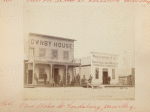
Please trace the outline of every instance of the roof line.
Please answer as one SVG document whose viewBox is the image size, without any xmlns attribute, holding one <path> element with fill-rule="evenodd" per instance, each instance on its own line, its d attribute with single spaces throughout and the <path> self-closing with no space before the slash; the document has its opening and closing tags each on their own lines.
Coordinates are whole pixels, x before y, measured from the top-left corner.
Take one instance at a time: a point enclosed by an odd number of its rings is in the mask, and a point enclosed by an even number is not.
<svg viewBox="0 0 150 112">
<path fill-rule="evenodd" d="M 60 37 L 52 36 L 43 34 L 33 33 L 29 33 L 29 35 L 33 35 L 45 37 L 55 38 L 64 40 L 77 41 L 74 39 L 72 39 Z"/>
</svg>

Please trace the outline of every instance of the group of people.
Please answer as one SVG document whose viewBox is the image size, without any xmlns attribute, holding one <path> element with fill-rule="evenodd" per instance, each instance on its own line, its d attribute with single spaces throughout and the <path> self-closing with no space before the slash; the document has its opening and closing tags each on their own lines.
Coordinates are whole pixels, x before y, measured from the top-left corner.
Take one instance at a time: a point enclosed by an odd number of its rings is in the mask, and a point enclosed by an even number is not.
<svg viewBox="0 0 150 112">
<path fill-rule="evenodd" d="M 57 79 L 53 80 L 56 82 L 54 83 L 60 86 L 66 85 L 66 75 L 60 76 L 58 73 L 58 76 L 57 74 L 55 78 Z M 67 77 L 67 84 L 70 84 L 70 74 L 68 72 Z"/>
<path fill-rule="evenodd" d="M 103 82 L 103 84 L 110 84 L 111 78 L 110 76 L 106 77 L 103 76 L 102 78 Z"/>
<path fill-rule="evenodd" d="M 47 75 L 45 72 L 43 75 L 44 81 L 44 85 L 46 85 Z M 37 84 L 39 84 L 38 79 L 38 77 L 35 72 L 34 77 L 35 79 Z"/>
<path fill-rule="evenodd" d="M 81 80 L 82 85 L 83 84 L 87 83 L 91 83 L 92 82 L 92 78 L 91 74 L 88 80 L 84 77 L 86 76 L 84 74 L 82 79 Z"/>
<path fill-rule="evenodd" d="M 71 81 L 70 74 L 68 72 L 67 77 L 67 85 L 66 82 L 66 75 L 63 75 L 63 78 L 59 80 L 59 85 L 61 86 L 68 85 L 73 86 L 75 84 L 79 84 L 80 82 L 80 75 L 79 74 L 73 77 Z"/>
<path fill-rule="evenodd" d="M 75 84 L 80 84 L 80 75 L 79 74 L 73 77 L 73 79 L 70 83 L 70 75 L 68 72 L 67 79 L 67 83 L 68 85 L 72 85 L 73 86 Z M 57 78 L 55 81 L 55 83 L 59 85 L 59 86 L 63 86 L 66 85 L 66 75 L 63 75 L 62 79 L 61 77 L 58 73 Z M 89 79 L 86 79 L 84 74 L 82 80 L 81 78 L 81 82 L 82 84 L 86 83 L 90 83 L 91 85 L 92 80 L 92 76 L 90 75 Z M 103 79 L 103 83 L 106 84 L 110 84 L 110 81 L 111 79 L 108 75 L 107 80 L 104 80 L 104 77 L 102 77 Z M 44 85 L 46 85 L 47 75 L 45 72 L 43 75 L 44 83 Z M 38 85 L 38 78 L 35 72 L 34 77 Z"/>
</svg>

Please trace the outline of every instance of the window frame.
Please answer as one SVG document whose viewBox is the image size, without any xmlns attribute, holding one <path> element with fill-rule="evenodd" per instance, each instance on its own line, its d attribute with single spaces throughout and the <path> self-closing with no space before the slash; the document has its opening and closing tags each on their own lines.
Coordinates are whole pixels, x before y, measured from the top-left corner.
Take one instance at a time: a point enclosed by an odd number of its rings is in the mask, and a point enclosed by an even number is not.
<svg viewBox="0 0 150 112">
<path fill-rule="evenodd" d="M 42 58 L 46 58 L 46 52 L 46 48 L 39 48 L 39 57 Z M 44 56 L 41 56 L 41 50 L 44 50 L 45 52 L 44 51 Z"/>
<path fill-rule="evenodd" d="M 69 52 L 70 51 L 63 51 L 63 59 L 65 60 L 69 60 Z M 68 57 L 66 59 L 65 54 L 65 52 L 67 52 L 68 53 Z"/>
<path fill-rule="evenodd" d="M 58 59 L 58 49 L 52 49 L 51 52 L 52 59 Z M 56 51 L 57 53 L 57 57 L 54 57 L 53 52 Z"/>
<path fill-rule="evenodd" d="M 30 47 L 29 50 L 29 56 L 30 56 L 34 56 L 35 52 L 33 47 Z M 30 50 L 33 49 L 33 55 L 31 55 L 31 54 Z"/>
</svg>

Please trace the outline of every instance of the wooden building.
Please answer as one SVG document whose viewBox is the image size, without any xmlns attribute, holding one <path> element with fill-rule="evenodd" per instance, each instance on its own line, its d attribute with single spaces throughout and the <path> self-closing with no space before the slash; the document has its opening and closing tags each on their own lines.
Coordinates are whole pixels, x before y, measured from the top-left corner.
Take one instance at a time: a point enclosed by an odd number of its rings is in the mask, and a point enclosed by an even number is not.
<svg viewBox="0 0 150 112">
<path fill-rule="evenodd" d="M 81 60 L 81 68 L 79 67 L 74 68 L 74 72 L 75 72 L 77 76 L 77 74 L 81 74 L 81 80 L 85 75 L 86 80 L 87 78 L 88 80 L 91 74 L 92 77 L 92 83 L 95 84 L 109 84 L 109 78 L 111 79 L 110 82 L 110 84 L 118 84 L 118 55 L 112 54 L 103 53 L 99 52 L 91 52 L 91 56 L 80 58 L 82 59 L 76 59 L 76 62 L 80 62 Z M 81 69 L 81 73 L 80 72 Z"/>
<path fill-rule="evenodd" d="M 23 61 L 25 62 L 24 69 L 25 69 L 24 74 L 25 74 L 24 79 L 24 84 L 27 85 L 31 85 L 44 84 L 44 74 L 47 74 L 46 84 L 51 85 L 55 83 L 56 84 L 58 84 L 60 80 L 61 80 L 67 84 L 71 82 L 73 80 L 74 76 L 73 68 L 75 67 L 79 67 L 80 65 L 80 63 L 75 63 L 74 60 L 74 39 L 63 38 L 61 37 L 57 37 L 39 34 L 31 33 L 29 35 L 28 42 L 28 46 L 26 46 L 28 51 L 27 51 L 26 55 L 28 58 L 28 60 Z M 38 81 L 35 79 L 38 78 Z M 69 79 L 67 79 L 68 77 L 69 75 Z"/>
<path fill-rule="evenodd" d="M 119 76 L 119 85 L 130 85 L 135 86 L 135 68 L 131 68 L 133 69 L 129 69 L 131 70 L 131 74 L 130 74 Z"/>
</svg>

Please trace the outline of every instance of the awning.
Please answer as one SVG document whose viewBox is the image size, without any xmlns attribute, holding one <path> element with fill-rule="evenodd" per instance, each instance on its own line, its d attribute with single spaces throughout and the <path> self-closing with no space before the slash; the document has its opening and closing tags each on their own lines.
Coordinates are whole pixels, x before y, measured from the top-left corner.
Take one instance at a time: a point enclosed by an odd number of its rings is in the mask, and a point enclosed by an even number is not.
<svg viewBox="0 0 150 112">
<path fill-rule="evenodd" d="M 70 66 L 78 67 L 82 64 L 80 63 L 67 62 L 58 62 L 44 61 L 34 61 L 35 64 L 48 64 L 59 65 L 63 65 L 67 66 L 65 65 Z M 31 62 L 26 62 L 29 63 L 33 63 L 33 61 L 29 61 Z"/>
</svg>

